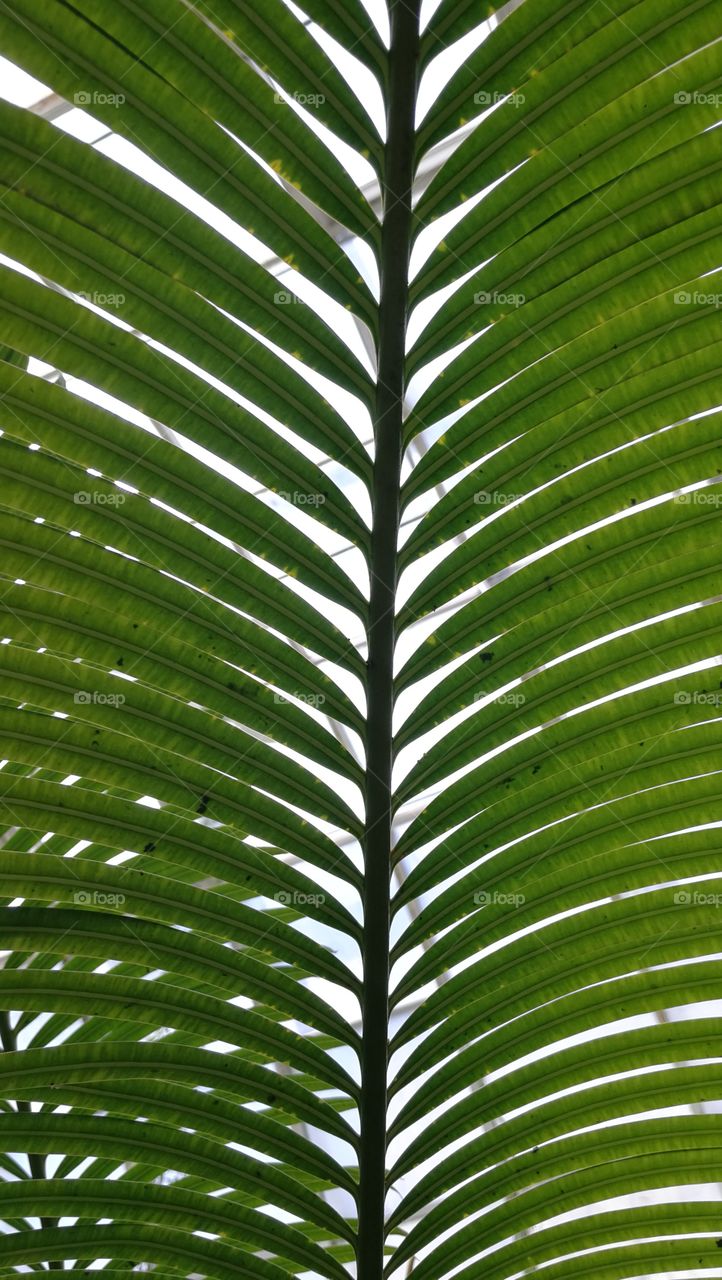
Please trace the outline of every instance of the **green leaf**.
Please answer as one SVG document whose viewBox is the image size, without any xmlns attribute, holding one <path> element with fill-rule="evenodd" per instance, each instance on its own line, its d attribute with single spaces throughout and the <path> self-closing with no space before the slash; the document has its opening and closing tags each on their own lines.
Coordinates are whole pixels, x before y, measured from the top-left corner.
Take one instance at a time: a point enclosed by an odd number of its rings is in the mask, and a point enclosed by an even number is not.
<svg viewBox="0 0 722 1280">
<path fill-rule="evenodd" d="M 21 0 L 0 15 L 4 53 L 47 98 L 24 108 L 0 103 L 0 880 L 0 1167 L 4 1180 L 0 1280 L 17 1273 L 125 1276 L 344 1280 L 510 1280 L 519 1275 L 616 1280 L 718 1269 L 720 1121 L 719 795 L 722 724 L 720 202 L 722 198 L 722 98 L 715 0 L 487 3 L 245 0 Z"/>
</svg>

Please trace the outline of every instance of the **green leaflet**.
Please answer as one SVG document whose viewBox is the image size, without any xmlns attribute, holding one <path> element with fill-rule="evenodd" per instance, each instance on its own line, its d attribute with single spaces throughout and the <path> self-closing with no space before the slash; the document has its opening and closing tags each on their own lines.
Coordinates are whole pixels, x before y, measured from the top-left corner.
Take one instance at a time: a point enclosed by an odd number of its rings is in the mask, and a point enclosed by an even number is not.
<svg viewBox="0 0 722 1280">
<path fill-rule="evenodd" d="M 114 280 L 120 291 L 131 286 L 135 271 L 146 281 L 154 279 L 160 291 L 177 281 L 198 292 L 216 306 L 240 316 L 259 333 L 287 341 L 317 371 L 369 395 L 368 381 L 345 345 L 311 308 L 298 304 L 279 313 L 276 280 L 242 252 L 229 258 L 226 237 L 176 202 L 104 156 L 100 151 L 83 146 L 43 121 L 7 103 L 0 103 L 3 146 L 3 175 L 9 187 L 77 223 L 81 230 L 94 230 L 103 241 L 108 263 L 119 258 L 110 245 L 131 256 L 122 282 Z M 207 324 L 211 323 L 209 308 L 205 308 Z M 55 259 L 56 270 L 63 264 Z"/>
<path fill-rule="evenodd" d="M 332 151 L 309 154 L 310 131 L 293 110 L 281 111 L 277 96 L 260 83 L 251 67 L 190 10 L 180 13 L 166 0 L 156 0 L 142 7 L 129 0 L 121 7 L 100 2 L 78 8 L 78 13 L 121 42 L 132 56 L 140 55 L 161 79 L 170 84 L 192 105 L 243 139 L 291 188 L 296 189 L 361 237 L 378 242 L 378 227 L 373 214 Z M 242 52 L 253 57 L 254 42 Z"/>
<path fill-rule="evenodd" d="M 261 12 L 248 0 L 215 0 L 212 7 L 202 4 L 197 7 L 217 26 L 219 17 L 229 23 L 231 30 L 224 33 L 239 51 L 268 72 L 290 92 L 314 92 L 325 100 L 315 102 L 314 108 L 325 123 L 353 146 L 372 150 L 380 164 L 381 149 L 379 140 L 366 115 L 366 104 L 339 72 L 308 29 L 278 0 L 274 0 Z M 312 19 L 321 17 L 321 27 L 343 43 L 352 32 L 352 54 L 378 75 L 385 71 L 383 51 L 361 6 L 355 3 L 342 6 L 333 3 L 317 14 L 315 3 L 305 4 L 305 11 Z"/>
<path fill-rule="evenodd" d="M 17 1269 L 126 1276 L 344 1280 L 512 1280 L 517 1275 L 614 1280 L 715 1269 L 718 1258 L 720 902 L 719 813 L 722 652 L 720 379 L 720 0 L 493 3 L 394 1 L 372 13 L 364 1 L 138 0 L 23 0 L 0 16 L 4 53 L 55 96 L 37 111 L 0 103 L 0 883 L 0 1162 L 5 1178 L 0 1280 Z"/>
<path fill-rule="evenodd" d="M 248 1186 L 257 1202 L 263 1203 L 268 1189 L 272 1188 L 286 1208 L 292 1212 L 310 1215 L 312 1220 L 324 1202 L 312 1196 L 272 1166 L 262 1174 L 245 1159 L 223 1145 L 183 1134 L 169 1127 L 150 1123 L 141 1130 L 138 1126 L 111 1120 L 99 1125 L 96 1117 L 64 1116 L 44 1116 L 40 1125 L 27 1115 L 0 1117 L 0 1129 L 4 1140 L 17 1141 L 31 1149 L 36 1145 L 43 1153 L 62 1152 L 84 1155 L 95 1146 L 99 1150 L 108 1149 L 114 1156 L 136 1160 L 163 1166 L 163 1157 L 173 1155 L 189 1170 L 204 1170 L 204 1175 L 223 1186 L 227 1184 L 227 1172 L 234 1171 L 242 1184 Z M 346 1234 L 348 1229 L 337 1215 L 328 1212 L 318 1223 L 334 1234 Z"/>
<path fill-rule="evenodd" d="M 323 1267 L 323 1274 L 330 1276 L 343 1276 L 342 1269 L 313 1245 L 304 1243 L 303 1236 L 291 1228 L 278 1229 L 278 1224 L 271 1225 L 267 1216 L 239 1208 L 224 1199 L 220 1216 L 229 1238 L 252 1247 L 269 1247 L 282 1256 L 290 1257 L 299 1265 L 314 1263 Z M 144 1190 L 142 1218 L 150 1225 L 184 1227 L 184 1214 L 192 1213 L 207 1222 L 213 1213 L 206 1207 L 205 1198 L 183 1190 L 146 1186 Z M 115 1200 L 122 1218 L 124 1204 L 138 1200 L 134 1186 L 96 1180 L 83 1180 L 83 1207 L 85 1217 L 98 1217 L 103 1202 L 109 1208 Z M 72 1214 L 76 1201 L 60 1181 L 49 1180 L 36 1186 L 42 1189 L 42 1204 L 58 1216 L 64 1212 Z M 21 1213 L 31 1194 L 20 1182 L 13 1186 L 8 1202 L 10 1206 L 16 1205 Z M 266 1274 L 270 1278 L 274 1273 L 283 1274 L 277 1267 L 271 1266 Z M 12 1251 L 5 1251 L 5 1260 L 12 1257 Z M 108 1194 L 108 1186 L 114 1189 Z"/>
<path fill-rule="evenodd" d="M 504 80 L 485 79 L 494 94 L 486 94 L 493 104 L 511 92 L 499 115 L 493 114 L 468 141 L 463 142 L 424 196 L 425 207 L 438 213 L 447 206 L 443 190 L 462 189 L 462 198 L 467 194 L 466 183 L 473 182 L 476 189 L 485 186 L 483 162 L 493 154 L 496 173 L 507 171 L 529 156 L 529 143 L 532 157 L 546 146 L 555 157 L 554 147 L 573 123 L 583 143 L 591 130 L 585 119 L 590 108 L 596 113 L 612 102 L 621 85 L 627 90 L 663 66 L 671 48 L 681 57 L 688 47 L 693 51 L 711 11 L 705 14 L 706 0 L 691 0 L 683 10 L 665 0 L 630 5 L 621 0 L 583 25 L 573 23 L 574 43 L 565 52 L 557 40 L 552 48 L 556 58 L 541 69 L 534 65 L 526 75 L 509 80 L 510 66 L 504 67 Z M 489 55 L 498 43 L 493 34 L 480 50 L 481 60 L 488 64 Z M 514 149 L 515 135 L 525 134 L 521 150 Z M 483 144 L 492 132 L 496 136 L 488 148 Z M 623 21 L 613 20 L 623 12 Z M 475 114 L 469 104 L 468 114 Z"/>
<path fill-rule="evenodd" d="M 478 49 L 465 59 L 437 100 L 433 113 L 419 131 L 420 146 L 430 145 L 467 121 L 472 113 L 471 106 L 484 109 L 487 100 L 475 101 L 474 93 L 496 92 L 526 81 L 530 70 L 537 74 L 549 61 L 555 61 L 584 38 L 585 34 L 605 25 L 623 6 L 613 3 L 604 10 L 588 9 L 578 0 L 568 0 L 551 12 L 540 0 L 529 0 L 523 13 L 513 10 L 499 21 L 501 6 L 490 3 L 482 17 L 497 23 Z M 443 33 L 445 42 L 466 34 L 471 27 L 469 4 L 442 0 L 421 57 L 433 57 L 440 52 L 439 44 Z M 478 23 L 479 15 L 477 11 L 473 16 Z"/>
<path fill-rule="evenodd" d="M 289 979 L 282 970 L 274 969 L 240 953 L 209 945 L 200 938 L 191 939 L 160 927 L 147 925 L 138 918 L 130 927 L 126 921 L 104 915 L 99 919 L 84 919 L 85 913 L 61 912 L 50 920 L 48 912 L 22 908 L 12 912 L 3 908 L 3 935 L 9 944 L 14 936 L 13 950 L 52 950 L 55 941 L 60 945 L 64 932 L 73 930 L 73 947 L 78 947 L 78 954 L 90 954 L 102 959 L 111 950 L 147 965 L 152 961 L 171 971 L 224 989 L 233 994 L 243 993 L 258 1001 L 263 999 L 282 1012 L 293 1010 L 297 1017 L 341 1040 L 348 1039 L 349 1029 L 309 991 Z"/>
<path fill-rule="evenodd" d="M 22 1237 L 14 1236 L 3 1242 L 0 1261 L 9 1265 L 22 1259 L 27 1262 L 42 1261 L 50 1254 L 55 1259 L 86 1257 L 111 1250 L 117 1260 L 127 1259 L 132 1265 L 140 1250 L 143 1257 L 182 1268 L 191 1262 L 195 1265 L 204 1265 L 207 1274 L 215 1280 L 223 1280 L 224 1276 L 242 1279 L 248 1272 L 249 1265 L 257 1266 L 253 1255 L 238 1246 L 195 1238 L 185 1231 L 143 1223 L 131 1224 L 121 1223 L 103 1227 L 45 1228 L 43 1242 L 38 1244 L 39 1237 L 23 1232 Z M 282 1280 L 288 1273 L 281 1267 L 259 1259 L 257 1273 L 264 1280 Z"/>
<path fill-rule="evenodd" d="M 147 525 L 141 537 L 152 539 L 147 520 L 154 521 L 156 529 L 162 529 L 161 503 L 186 522 L 212 519 L 215 546 L 203 527 L 205 557 L 222 556 L 216 545 L 223 537 L 252 552 L 261 544 L 266 558 L 289 577 L 295 575 L 320 594 L 329 593 L 336 603 L 364 614 L 364 599 L 330 557 L 321 554 L 314 542 L 263 502 L 256 500 L 209 469 L 203 472 L 204 501 L 200 501 L 197 468 L 186 455 L 159 438 L 149 439 L 141 460 L 135 460 L 132 447 L 138 443 L 137 431 L 118 420 L 82 414 L 83 405 L 61 406 L 80 410 L 76 417 L 60 417 L 58 401 L 41 393 L 56 390 L 30 378 L 21 387 L 16 379 L 6 393 L 3 402 L 12 416 L 4 436 L 8 442 L 3 449 L 7 492 L 12 479 L 18 492 L 24 484 L 43 489 L 45 495 L 66 496 L 65 485 L 52 482 L 63 471 L 65 481 L 75 467 L 78 486 L 90 484 L 84 464 L 103 462 L 126 488 L 121 498 L 114 493 L 110 480 L 73 493 L 75 507 L 96 509 L 73 511 L 74 520 L 96 518 L 122 514 L 124 521 L 114 520 L 116 528 L 138 523 Z M 42 447 L 46 459 L 31 459 L 11 446 L 13 440 Z M 228 576 L 228 557 L 216 560 L 220 583 Z M 97 438 L 112 425 L 113 443 Z M 186 530 L 173 529 L 174 540 L 189 539 Z M 59 466 L 47 461 L 48 453 Z M 140 490 L 140 502 L 132 490 Z"/>
<path fill-rule="evenodd" d="M 339 0 L 329 0 L 328 4 L 321 4 L 319 0 L 305 0 L 304 11 L 316 23 L 363 62 L 386 80 L 388 72 L 388 65 L 374 26 L 364 6 L 357 0 L 341 4 Z"/>
<path fill-rule="evenodd" d="M 561 1066 L 552 1067 L 548 1059 L 515 1072 L 511 1080 L 488 1082 L 483 1089 L 445 1108 L 443 1120 L 459 1138 L 490 1118 L 500 1121 L 492 1149 L 501 1159 L 527 1149 L 530 1137 L 535 1147 L 548 1142 L 553 1150 L 564 1150 L 561 1141 L 569 1131 L 636 1114 L 651 1083 L 654 1088 L 656 1105 L 662 1108 L 680 1088 L 679 1096 L 694 1102 L 706 1089 L 715 1088 L 719 1073 L 719 1064 L 705 1065 L 703 1060 L 714 1038 L 714 1024 L 704 1020 L 690 1024 L 655 1024 L 632 1035 L 623 1033 L 597 1045 L 594 1063 L 590 1063 L 587 1051 L 564 1053 Z M 460 1168 L 479 1150 L 484 1138 L 475 1137 L 424 1177 L 405 1205 L 394 1213 L 392 1223 L 402 1219 L 407 1208 L 453 1184 Z M 439 1119 L 409 1147 L 395 1167 L 396 1176 L 434 1150 L 434 1143 L 442 1136 Z M 669 1064 L 677 1050 L 689 1050 L 688 1059 L 701 1059 L 697 1065 L 673 1070 Z M 504 1117 L 504 1109 L 511 1101 L 520 1112 L 511 1119 Z M 554 1096 L 555 1088 L 573 1087 L 574 1093 Z M 643 1073 L 635 1077 L 625 1073 L 631 1065 Z"/>
<path fill-rule="evenodd" d="M 594 1160 L 595 1165 L 617 1164 L 624 1159 L 631 1174 L 639 1157 L 663 1152 L 679 1159 L 681 1165 L 691 1156 L 686 1144 L 702 1154 L 708 1146 L 716 1150 L 719 1145 L 719 1128 L 712 1117 L 685 1117 L 682 1124 L 673 1120 L 614 1126 L 609 1137 L 599 1135 L 592 1155 L 589 1150 L 589 1135 L 566 1139 L 560 1150 L 534 1149 L 514 1161 L 511 1170 L 504 1166 L 506 1176 L 492 1177 L 467 1186 L 445 1202 L 442 1210 L 428 1215 L 424 1230 L 410 1234 L 399 1251 L 399 1257 L 410 1256 L 457 1220 L 461 1211 L 469 1217 L 496 1195 L 507 1195 L 526 1186 L 530 1178 L 556 1179 L 557 1193 L 571 1192 L 580 1170 L 584 1171 L 586 1161 Z"/>
<path fill-rule="evenodd" d="M 542 225 L 521 243 L 509 246 L 470 278 L 434 316 L 410 355 L 411 370 L 504 316 L 506 323 L 487 334 L 493 344 L 507 339 L 519 346 L 520 334 L 531 339 L 534 335 L 526 321 L 530 313 L 517 304 L 520 296 L 529 301 L 546 322 L 541 325 L 546 335 L 550 321 L 581 304 L 608 279 L 616 279 L 621 269 L 633 273 L 651 266 L 660 243 L 662 261 L 672 245 L 684 240 L 689 218 L 714 204 L 717 191 L 720 141 L 715 131 L 692 139 L 660 157 L 649 160 L 624 176 L 623 181 L 609 183 L 597 196 L 587 196 L 547 225 Z M 590 287 L 582 289 L 578 276 Z"/>
<path fill-rule="evenodd" d="M 199 1127 L 222 1137 L 233 1107 L 254 1098 L 267 1109 L 260 1115 L 251 1110 L 241 1118 L 254 1138 L 275 1155 L 280 1127 L 272 1109 L 286 1121 L 292 1116 L 308 1122 L 313 1115 L 320 1119 L 318 1100 L 289 1075 L 270 1073 L 236 1055 L 212 1052 L 164 1042 L 144 1043 L 116 1040 L 113 1044 L 67 1043 L 54 1049 L 29 1049 L 22 1054 L 4 1053 L 0 1064 L 10 1097 L 16 1089 L 53 1089 L 58 1063 L 64 1067 L 69 1086 L 91 1083 L 109 1086 L 119 1077 L 126 1081 L 144 1081 L 143 1089 L 147 1089 L 149 1107 L 164 1115 L 167 1107 L 179 1107 L 185 1116 L 194 1115 L 194 1127 L 198 1125 L 199 1113 L 211 1112 Z M 348 1144 L 354 1133 L 331 1107 L 322 1107 L 326 1130 Z M 214 1089 L 212 1093 L 198 1093 L 195 1086 L 199 1080 Z M 305 1143 L 291 1139 L 295 1155 Z M 118 1106 L 123 1112 L 124 1094 L 118 1093 Z M 131 1096 L 135 1088 L 129 1084 L 128 1091 Z"/>
<path fill-rule="evenodd" d="M 222 1038 L 224 1033 L 237 1038 L 273 1061 L 273 1053 L 282 1053 L 286 1062 L 294 1068 L 309 1067 L 325 1083 L 347 1091 L 350 1083 L 344 1072 L 333 1068 L 331 1060 L 312 1044 L 257 1015 L 219 1000 L 211 1001 L 169 984 L 150 983 L 124 978 L 91 976 L 63 973 L 54 978 L 50 993 L 48 976 L 41 973 L 26 973 L 21 983 L 24 1003 L 38 1010 L 45 1008 L 48 1000 L 63 1012 L 109 1012 L 117 1018 L 133 1018 L 146 1025 L 161 1026 L 166 1018 L 171 1025 L 209 1039 Z M 1 975 L 0 980 L 0 998 L 8 1008 L 17 997 L 19 981 L 18 975 Z"/>
<path fill-rule="evenodd" d="M 3 325 L 22 331 L 29 354 L 41 360 L 52 355 L 66 372 L 85 379 L 97 377 L 105 391 L 115 396 L 121 390 L 120 379 L 126 383 L 126 394 L 136 409 L 172 427 L 183 427 L 196 443 L 207 446 L 213 437 L 207 431 L 194 437 L 192 430 L 194 422 L 206 421 L 210 426 L 235 423 L 237 434 L 244 438 L 240 426 L 247 414 L 199 377 L 178 367 L 134 337 L 109 325 L 99 325 L 87 310 L 4 269 L 3 274 Z M 355 453 L 359 458 L 359 470 L 367 465 L 359 443 L 340 422 L 328 437 L 310 409 L 300 412 L 296 399 L 287 398 L 284 425 L 297 430 L 302 437 L 306 429 L 311 444 L 336 449 L 346 463 L 352 467 Z M 294 470 L 288 467 L 288 477 L 303 471 L 303 464 L 294 460 Z M 232 460 L 242 467 L 244 447 Z"/>
<path fill-rule="evenodd" d="M 690 82 L 699 87 L 689 101 L 674 102 L 674 92 L 679 92 L 677 71 L 670 67 L 648 82 L 632 83 L 624 93 L 617 92 L 603 108 L 595 112 L 552 147 L 543 136 L 537 148 L 535 139 L 516 155 L 517 163 L 527 159 L 538 163 L 522 164 L 464 218 L 436 251 L 434 264 L 423 271 L 415 287 L 416 296 L 424 295 L 478 264 L 479 260 L 539 226 L 544 221 L 613 180 L 620 181 L 627 168 L 671 149 L 675 143 L 695 135 L 716 120 L 715 94 L 719 81 L 717 60 L 709 49 L 690 49 L 687 70 Z M 497 177 L 507 173 L 505 165 Z"/>
<path fill-rule="evenodd" d="M 79 92 L 94 95 L 92 106 L 108 125 L 135 142 L 139 141 L 156 160 L 173 171 L 200 194 L 208 196 L 227 213 L 285 259 L 291 257 L 305 274 L 323 272 L 325 287 L 343 304 L 370 318 L 374 310 L 368 293 L 350 263 L 344 263 L 310 215 L 280 190 L 274 178 L 265 172 L 221 130 L 206 128 L 203 115 L 170 86 L 63 4 L 39 17 L 35 10 L 3 16 L 2 27 L 6 50 L 11 53 L 70 97 L 81 79 L 89 87 Z M 272 97 L 272 88 L 260 82 L 264 98 Z M 117 105 L 123 106 L 125 120 L 117 118 Z M 189 142 L 197 131 L 203 140 Z"/>
<path fill-rule="evenodd" d="M 256 914 L 221 893 L 212 904 L 204 901 L 204 891 L 181 884 L 177 880 L 136 869 L 74 860 L 72 867 L 66 859 L 40 854 L 7 855 L 7 878 L 17 877 L 18 889 L 47 901 L 50 890 L 74 901 L 75 888 L 80 879 L 80 906 L 96 905 L 95 892 L 100 906 L 108 904 L 116 909 L 120 898 L 128 901 L 130 891 L 140 894 L 141 915 L 149 913 L 151 918 L 162 916 L 164 901 L 174 914 L 173 923 L 183 925 L 191 922 L 209 932 L 226 941 L 238 927 L 251 944 L 263 944 L 261 950 L 268 956 L 298 965 L 308 973 L 319 973 L 356 991 L 356 983 L 346 969 L 312 940 L 299 936 L 282 921 L 255 918 Z M 271 872 L 260 857 L 255 859 L 244 851 L 236 851 L 236 871 L 248 871 L 244 878 L 248 889 L 258 892 L 265 879 L 270 888 Z M 21 789 L 17 782 L 11 792 L 4 791 L 4 804 L 16 815 L 32 793 L 32 783 Z M 98 806 L 103 815 L 117 813 L 128 806 L 100 797 L 105 802 Z M 306 883 L 296 876 L 279 873 L 277 882 L 295 886 Z M 173 843 L 181 844 L 183 822 L 176 818 L 172 825 Z M 62 813 L 53 818 L 62 829 Z M 154 852 L 161 852 L 163 846 L 160 839 Z M 309 897 L 297 891 L 289 896 Z"/>
</svg>

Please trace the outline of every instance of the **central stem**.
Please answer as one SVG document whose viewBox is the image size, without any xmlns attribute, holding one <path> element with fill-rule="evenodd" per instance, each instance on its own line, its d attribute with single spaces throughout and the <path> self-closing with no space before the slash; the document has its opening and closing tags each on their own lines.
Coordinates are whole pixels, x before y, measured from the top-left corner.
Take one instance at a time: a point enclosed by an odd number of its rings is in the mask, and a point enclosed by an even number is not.
<svg viewBox="0 0 722 1280">
<path fill-rule="evenodd" d="M 364 960 L 358 1274 L 359 1280 L 380 1280 L 383 1270 L 387 1104 L 392 795 L 395 608 L 400 507 L 406 322 L 408 309 L 408 273 L 411 239 L 411 191 L 414 163 L 414 118 L 417 86 L 420 0 L 392 0 L 386 142 L 383 181 L 383 218 L 380 261 L 379 354 L 375 425 L 375 455 L 372 498 L 371 583 L 369 633 L 367 730 L 365 872 L 363 953 Z"/>
</svg>

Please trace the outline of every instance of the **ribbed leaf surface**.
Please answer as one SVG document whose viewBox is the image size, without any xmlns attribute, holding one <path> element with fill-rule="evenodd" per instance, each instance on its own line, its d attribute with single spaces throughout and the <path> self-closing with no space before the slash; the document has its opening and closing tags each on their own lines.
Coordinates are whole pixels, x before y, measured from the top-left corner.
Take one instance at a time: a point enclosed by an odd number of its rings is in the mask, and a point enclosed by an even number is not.
<svg viewBox="0 0 722 1280">
<path fill-rule="evenodd" d="M 341 1 L 18 0 L 0 13 L 1 54 L 40 84 L 49 101 L 30 109 L 0 102 L 0 874 L 0 1178 L 0 1280 L 23 1274 L 285 1279 L 492 1280 L 675 1276 L 718 1268 L 722 1079 L 718 1016 L 722 663 L 720 367 L 722 132 L 721 0 L 493 4 Z"/>
</svg>

